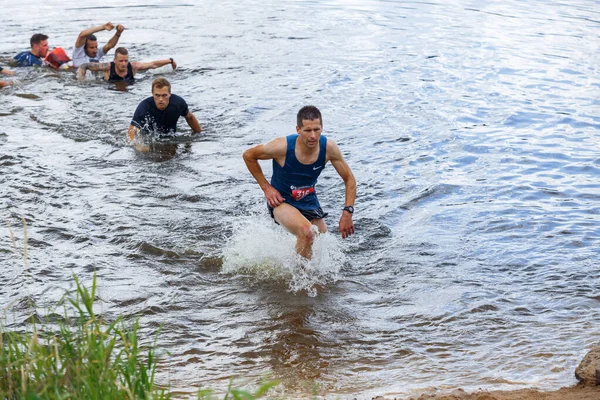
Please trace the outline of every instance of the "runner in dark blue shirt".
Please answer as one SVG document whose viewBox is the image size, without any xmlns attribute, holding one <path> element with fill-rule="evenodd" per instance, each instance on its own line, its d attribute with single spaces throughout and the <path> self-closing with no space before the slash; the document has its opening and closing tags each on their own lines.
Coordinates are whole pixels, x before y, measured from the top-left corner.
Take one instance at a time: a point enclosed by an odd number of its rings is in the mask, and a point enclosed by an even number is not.
<svg viewBox="0 0 600 400">
<path fill-rule="evenodd" d="M 163 78 L 156 78 L 152 84 L 152 96 L 142 101 L 138 106 L 135 112 L 128 131 L 128 141 L 132 143 L 140 131 L 148 132 L 155 132 L 161 134 L 172 134 L 176 132 L 177 122 L 180 117 L 184 117 L 194 134 L 201 132 L 201 128 L 195 116 L 189 110 L 188 106 L 184 99 L 177 95 L 171 94 L 171 86 L 167 79 Z M 147 150 L 140 146 L 135 147 L 141 151 Z"/>
<path fill-rule="evenodd" d="M 48 54 L 48 36 L 43 34 L 38 34 L 33 35 L 30 40 L 31 49 L 27 51 L 24 51 L 18 54 L 13 58 L 17 61 L 17 66 L 42 66 L 44 57 Z"/>
<path fill-rule="evenodd" d="M 345 183 L 345 203 L 339 223 L 339 231 L 344 239 L 355 232 L 352 219 L 354 202 L 356 197 L 356 181 L 340 150 L 335 142 L 322 136 L 322 119 L 320 111 L 315 106 L 306 106 L 299 110 L 297 117 L 296 135 L 277 138 L 268 143 L 256 146 L 245 151 L 243 157 L 250 172 L 264 192 L 269 210 L 273 219 L 297 237 L 296 250 L 300 256 L 310 259 L 312 255 L 312 245 L 315 235 L 311 225 L 316 226 L 321 233 L 326 232 L 327 228 L 324 219 L 326 215 L 320 207 L 315 188 L 318 176 L 329 160 Z M 273 175 L 269 184 L 257 160 L 273 160 Z"/>
</svg>

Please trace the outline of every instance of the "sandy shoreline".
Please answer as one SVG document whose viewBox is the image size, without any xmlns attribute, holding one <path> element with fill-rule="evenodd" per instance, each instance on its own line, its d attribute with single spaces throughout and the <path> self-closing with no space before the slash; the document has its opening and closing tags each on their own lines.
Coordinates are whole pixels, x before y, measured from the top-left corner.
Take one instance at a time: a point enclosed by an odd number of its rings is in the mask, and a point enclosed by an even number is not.
<svg viewBox="0 0 600 400">
<path fill-rule="evenodd" d="M 553 391 L 541 391 L 534 389 L 525 389 L 505 391 L 500 390 L 496 391 L 480 391 L 468 393 L 461 389 L 446 393 L 426 394 L 422 394 L 417 397 L 395 398 L 394 400 L 508 400 L 600 400 L 600 345 L 593 347 L 586 355 L 575 371 L 575 376 L 581 382 L 574 386 L 566 387 Z M 372 399 L 375 400 L 393 400 L 385 397 L 379 396 Z"/>
<path fill-rule="evenodd" d="M 471 393 L 467 393 L 461 390 L 457 390 L 449 393 L 438 395 L 422 395 L 418 397 L 411 397 L 410 400 L 600 400 L 600 386 L 588 386 L 581 384 L 573 386 L 559 389 L 559 390 L 546 392 L 533 389 L 524 389 L 512 391 L 482 391 Z"/>
</svg>

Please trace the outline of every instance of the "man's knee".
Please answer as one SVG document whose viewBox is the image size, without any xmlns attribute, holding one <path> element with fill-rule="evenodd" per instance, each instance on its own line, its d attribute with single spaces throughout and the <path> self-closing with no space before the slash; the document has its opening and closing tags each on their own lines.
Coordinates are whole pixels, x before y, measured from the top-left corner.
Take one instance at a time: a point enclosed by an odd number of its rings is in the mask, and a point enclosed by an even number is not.
<svg viewBox="0 0 600 400">
<path fill-rule="evenodd" d="M 314 242 L 315 237 L 315 233 L 313 229 L 312 228 L 312 224 L 309 223 L 301 227 L 299 234 L 300 239 L 310 244 Z"/>
</svg>

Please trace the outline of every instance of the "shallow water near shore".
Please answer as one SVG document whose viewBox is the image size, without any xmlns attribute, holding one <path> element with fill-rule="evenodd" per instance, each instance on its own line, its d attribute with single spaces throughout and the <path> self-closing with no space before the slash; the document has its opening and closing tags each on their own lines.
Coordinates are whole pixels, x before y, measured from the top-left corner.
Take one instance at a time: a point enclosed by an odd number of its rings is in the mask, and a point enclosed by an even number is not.
<svg viewBox="0 0 600 400">
<path fill-rule="evenodd" d="M 532 386 L 547 390 L 574 383 L 573 371 L 589 347 L 600 340 L 600 159 L 599 6 L 594 0 L 562 3 L 504 1 L 398 2 L 381 1 L 203 2 L 45 2 L 26 1 L 3 5 L 0 20 L 5 31 L 0 47 L 0 61 L 25 49 L 34 30 L 50 34 L 50 47 L 61 46 L 70 54 L 79 30 L 109 21 L 127 26 L 119 44 L 129 48 L 131 60 L 147 61 L 174 57 L 180 68 L 166 75 L 175 93 L 185 98 L 206 132 L 194 138 L 181 120 L 182 135 L 155 157 L 138 156 L 125 142 L 125 132 L 137 104 L 149 95 L 153 72 L 140 73 L 136 84 L 123 90 L 93 79 L 78 84 L 74 73 L 17 69 L 18 86 L 0 90 L 0 248 L 0 304 L 10 326 L 19 326 L 33 314 L 42 318 L 67 289 L 73 289 L 72 273 L 89 282 L 96 272 L 105 316 L 137 317 L 149 343 L 162 325 L 158 344 L 164 356 L 158 381 L 181 393 L 193 393 L 200 385 L 223 389 L 234 375 L 253 385 L 266 375 L 283 380 L 278 390 L 287 398 L 309 397 L 315 389 L 326 398 L 370 398 L 374 395 L 408 395 L 435 388 L 502 389 Z M 344 186 L 331 165 L 322 174 L 317 188 L 331 232 L 319 239 L 316 260 L 308 269 L 296 269 L 292 238 L 270 221 L 262 194 L 243 164 L 241 153 L 247 147 L 295 132 L 295 113 L 304 104 L 315 104 L 324 114 L 324 134 L 337 142 L 357 178 L 356 235 L 344 241 L 335 234 L 343 202 Z M 23 237 L 21 217 L 28 223 L 28 265 L 14 252 L 7 225 L 13 230 L 20 250 Z M 98 32 L 99 43 L 104 44 L 112 34 Z M 261 164 L 270 177 L 270 163 Z"/>
</svg>

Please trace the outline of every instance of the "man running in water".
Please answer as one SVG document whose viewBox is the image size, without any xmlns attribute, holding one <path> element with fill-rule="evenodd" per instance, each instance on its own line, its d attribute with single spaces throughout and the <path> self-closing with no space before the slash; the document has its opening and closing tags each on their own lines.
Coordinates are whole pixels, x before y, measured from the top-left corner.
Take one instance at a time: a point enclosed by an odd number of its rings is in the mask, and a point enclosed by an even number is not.
<svg viewBox="0 0 600 400">
<path fill-rule="evenodd" d="M 321 208 L 315 190 L 317 178 L 329 160 L 345 184 L 345 201 L 339 223 L 339 231 L 344 239 L 354 233 L 354 225 L 352 220 L 356 195 L 356 182 L 351 170 L 345 161 L 336 143 L 322 135 L 322 117 L 320 112 L 315 106 L 304 106 L 297 114 L 296 134 L 277 138 L 265 144 L 258 145 L 245 151 L 243 157 L 247 167 L 263 191 L 267 201 L 269 211 L 274 219 L 297 237 L 296 252 L 305 258 L 310 259 L 312 255 L 312 244 L 314 240 L 314 233 L 310 226 L 315 225 L 321 233 L 326 232 L 327 228 L 324 219 L 326 215 Z M 273 174 L 270 185 L 264 175 L 258 161 L 273 159 Z"/>
<path fill-rule="evenodd" d="M 123 47 L 118 47 L 115 52 L 114 61 L 109 63 L 85 63 L 81 65 L 78 70 L 78 80 L 84 80 L 87 70 L 96 71 L 102 71 L 104 74 L 104 80 L 111 82 L 124 82 L 130 84 L 135 82 L 135 74 L 139 71 L 158 68 L 170 63 L 174 71 L 177 65 L 172 58 L 148 62 L 129 62 L 128 50 Z"/>
<path fill-rule="evenodd" d="M 128 130 L 128 134 L 127 138 L 130 143 L 134 141 L 140 130 L 147 132 L 155 132 L 161 134 L 175 134 L 178 120 L 182 115 L 192 130 L 194 134 L 201 132 L 201 127 L 193 113 L 189 109 L 185 100 L 179 96 L 171 93 L 171 86 L 168 80 L 162 77 L 155 79 L 152 83 L 152 96 L 145 99 L 138 106 L 135 112 Z M 149 147 L 136 144 L 136 149 L 140 151 L 148 151 Z"/>
<path fill-rule="evenodd" d="M 94 62 L 97 63 L 103 58 L 105 54 L 115 47 L 125 27 L 121 25 L 117 25 L 115 34 L 102 48 L 98 48 L 98 42 L 96 37 L 94 34 L 103 30 L 110 31 L 115 27 L 111 22 L 107 22 L 106 24 L 99 26 L 86 29 L 81 31 L 76 41 L 72 57 L 73 67 L 78 68 L 81 64 Z"/>
<path fill-rule="evenodd" d="M 40 33 L 36 33 L 31 37 L 30 42 L 31 49 L 27 51 L 24 51 L 18 54 L 14 57 L 19 67 L 26 66 L 42 66 L 44 58 L 48 52 L 48 36 Z"/>
</svg>

